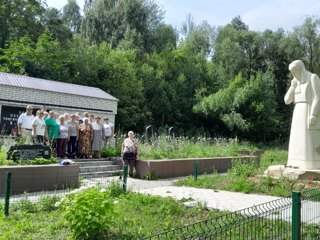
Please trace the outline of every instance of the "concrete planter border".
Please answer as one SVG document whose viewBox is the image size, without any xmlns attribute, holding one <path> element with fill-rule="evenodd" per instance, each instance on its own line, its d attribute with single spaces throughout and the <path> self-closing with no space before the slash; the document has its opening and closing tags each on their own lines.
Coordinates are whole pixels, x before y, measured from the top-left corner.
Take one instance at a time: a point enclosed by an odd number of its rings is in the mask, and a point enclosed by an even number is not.
<svg viewBox="0 0 320 240">
<path fill-rule="evenodd" d="M 0 195 L 3 195 L 5 191 L 5 178 L 6 172 L 12 172 L 11 183 L 11 194 L 18 194 L 26 192 L 31 192 L 51 190 L 59 190 L 79 185 L 79 166 L 75 164 L 76 165 L 70 165 L 64 166 L 56 164 L 52 164 L 48 165 L 34 165 L 12 166 L 6 166 L 0 167 Z"/>
<path fill-rule="evenodd" d="M 260 156 L 237 156 L 235 157 L 223 157 L 201 158 L 193 158 L 175 159 L 153 160 L 137 160 L 135 166 L 137 175 L 142 179 L 151 177 L 156 178 L 167 178 L 183 176 L 188 176 L 193 174 L 194 161 L 198 161 L 198 174 L 211 173 L 215 172 L 222 173 L 226 172 L 232 165 L 232 161 L 253 162 L 258 166 L 260 163 Z"/>
</svg>

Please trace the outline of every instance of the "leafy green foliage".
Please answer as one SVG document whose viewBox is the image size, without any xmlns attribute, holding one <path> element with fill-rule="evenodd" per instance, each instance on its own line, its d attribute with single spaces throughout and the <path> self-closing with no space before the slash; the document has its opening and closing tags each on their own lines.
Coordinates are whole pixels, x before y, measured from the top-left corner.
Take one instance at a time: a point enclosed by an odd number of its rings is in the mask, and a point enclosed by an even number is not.
<svg viewBox="0 0 320 240">
<path fill-rule="evenodd" d="M 70 196 L 62 200 L 62 205 L 64 213 L 64 218 L 66 222 L 70 227 L 74 238 L 79 239 L 83 238 L 88 239 L 95 238 L 103 234 L 107 234 L 109 230 L 113 225 L 116 217 L 115 206 L 112 199 L 108 193 L 104 193 L 95 188 L 93 188 L 75 195 Z"/>
<path fill-rule="evenodd" d="M 284 142 L 288 136 L 292 108 L 283 106 L 283 98 L 289 83 L 288 63 L 295 59 L 302 59 L 309 70 L 319 73 L 320 67 L 318 58 L 320 42 L 319 19 L 312 17 L 307 17 L 302 25 L 295 27 L 292 33 L 283 30 L 258 32 L 252 30 L 237 16 L 228 24 L 217 28 L 206 23 L 196 24 L 190 14 L 179 32 L 169 25 L 163 23 L 163 11 L 154 0 L 118 0 L 106 1 L 102 0 L 86 1 L 83 18 L 80 13 L 80 9 L 75 0 L 69 0 L 62 12 L 53 8 L 47 8 L 43 2 L 38 0 L 29 2 L 18 0 L 10 0 L 0 6 L 0 71 L 8 72 L 96 87 L 108 92 L 119 100 L 116 129 L 142 132 L 146 126 L 151 124 L 166 128 L 173 126 L 178 129 L 181 135 L 195 136 L 199 133 L 215 136 L 239 137 L 246 140 L 263 142 L 276 141 Z"/>
<path fill-rule="evenodd" d="M 77 235 L 79 239 L 91 239 L 94 237 L 98 239 L 138 239 L 162 231 L 192 223 L 196 221 L 214 217 L 223 214 L 217 211 L 210 211 L 204 206 L 199 204 L 193 207 L 185 207 L 182 202 L 177 202 L 172 198 L 164 198 L 156 196 L 144 195 L 129 192 L 124 193 L 118 184 L 113 184 L 110 188 L 104 189 L 89 189 L 76 194 L 72 194 L 65 198 L 60 200 L 56 197 L 44 197 L 38 202 L 32 202 L 25 199 L 12 205 L 9 218 L 5 219 L 1 216 L 0 221 L 1 236 L 7 239 L 17 239 L 21 238 L 30 239 L 60 239 L 73 238 Z M 101 226 L 107 216 L 108 216 L 107 222 L 108 230 L 105 226 Z M 61 205 L 58 207 L 54 207 L 57 200 Z M 77 203 L 79 208 L 71 208 Z M 185 199 L 186 202 L 193 199 Z M 93 226 L 97 228 L 92 230 Z M 79 227 L 75 227 L 78 223 Z"/>
<path fill-rule="evenodd" d="M 281 118 L 275 110 L 275 100 L 271 88 L 271 82 L 268 76 L 257 75 L 254 79 L 253 77 L 249 80 L 244 79 L 241 75 L 239 75 L 231 81 L 228 87 L 220 90 L 219 91 L 204 98 L 195 106 L 194 111 L 201 112 L 208 114 L 213 111 L 219 113 L 220 118 L 229 129 L 231 131 L 242 137 L 248 137 L 248 135 L 255 135 L 250 137 L 257 140 L 264 140 L 271 139 L 274 135 L 276 131 L 280 134 L 282 126 L 278 124 Z M 268 132 L 264 132 L 261 134 L 260 128 L 268 129 Z"/>
<path fill-rule="evenodd" d="M 117 146 L 115 147 L 111 147 L 103 148 L 101 151 L 101 156 L 104 157 L 119 157 L 121 154 L 121 146 Z"/>
</svg>

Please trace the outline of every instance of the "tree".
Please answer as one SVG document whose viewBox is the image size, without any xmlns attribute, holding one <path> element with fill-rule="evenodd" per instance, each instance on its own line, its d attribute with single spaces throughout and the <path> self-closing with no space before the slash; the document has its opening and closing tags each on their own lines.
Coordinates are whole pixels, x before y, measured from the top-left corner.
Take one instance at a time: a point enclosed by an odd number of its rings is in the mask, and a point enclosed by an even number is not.
<svg viewBox="0 0 320 240">
<path fill-rule="evenodd" d="M 237 76 L 230 82 L 228 87 L 221 89 L 217 92 L 210 95 L 202 99 L 194 108 L 195 111 L 204 113 L 208 115 L 213 114 L 218 114 L 220 119 L 227 127 L 233 136 L 238 136 L 240 137 L 258 141 L 267 141 L 282 137 L 283 129 L 279 128 L 281 120 L 281 118 L 276 111 L 275 107 L 276 105 L 272 89 L 272 81 L 269 76 L 259 74 L 255 77 L 251 77 L 249 80 L 244 78 L 240 75 Z"/>
<path fill-rule="evenodd" d="M 144 0 L 130 0 L 132 1 L 120 0 L 107 1 L 101 0 L 96 0 L 91 3 L 85 13 L 85 16 L 82 23 L 81 34 L 89 43 L 99 43 L 106 42 L 115 48 L 124 38 L 126 32 L 130 32 L 134 44 L 139 47 L 148 51 L 152 49 L 152 44 L 154 41 L 153 33 L 162 22 L 163 17 L 158 5 L 152 1 Z"/>
<path fill-rule="evenodd" d="M 73 34 L 79 34 L 80 32 L 81 21 L 82 19 L 80 12 L 80 8 L 77 3 L 76 0 L 68 0 L 68 2 L 63 8 L 63 14 L 62 18 L 66 26 L 70 29 Z"/>
<path fill-rule="evenodd" d="M 0 5 L 0 48 L 4 48 L 8 42 L 10 38 L 17 38 L 28 35 L 34 42 L 43 31 L 44 27 L 41 21 L 43 14 L 45 10 L 43 3 L 43 1 L 39 0 L 28 1 L 20 0 L 3 0 Z"/>
<path fill-rule="evenodd" d="M 239 31 L 244 30 L 246 31 L 249 30 L 248 24 L 247 26 L 242 20 L 240 16 L 236 16 L 238 17 L 233 18 L 230 24 L 233 28 Z"/>
<path fill-rule="evenodd" d="M 27 74 L 27 73 L 26 69 L 29 64 L 32 64 L 32 62 L 34 51 L 34 44 L 30 37 L 26 36 L 15 40 L 11 40 L 8 44 L 7 48 L 2 50 L 0 56 L 0 62 L 3 62 L 0 66 L 0 71 L 19 74 Z"/>
<path fill-rule="evenodd" d="M 55 8 L 47 8 L 44 14 L 44 24 L 51 34 L 52 38 L 57 40 L 61 43 L 65 43 L 73 37 L 72 33 L 64 24 L 61 13 Z"/>
<path fill-rule="evenodd" d="M 214 50 L 213 61 L 222 64 L 222 67 L 225 68 L 230 75 L 230 79 L 236 75 L 240 72 L 247 78 L 249 78 L 254 75 L 260 71 L 263 72 L 266 70 L 263 57 L 262 50 L 263 48 L 261 36 L 257 32 L 236 28 L 231 24 L 228 25 L 219 29 L 218 30 L 216 40 L 214 46 Z"/>
<path fill-rule="evenodd" d="M 16 40 L 11 40 L 8 47 L 2 51 L 3 53 L 0 59 L 4 62 L 0 70 L 21 74 L 25 74 L 34 77 L 56 80 L 66 80 L 65 67 L 65 61 L 67 61 L 67 55 L 58 41 L 53 39 L 48 29 L 44 33 L 40 35 L 36 43 L 34 43 L 28 36 L 20 38 Z"/>
<path fill-rule="evenodd" d="M 294 33 L 299 41 L 301 49 L 303 50 L 304 56 L 300 56 L 303 61 L 305 58 L 307 68 L 312 72 L 317 71 L 315 70 L 320 71 L 320 19 L 313 18 L 311 17 L 307 17 L 304 22 L 302 26 L 299 26 L 295 28 Z"/>
</svg>

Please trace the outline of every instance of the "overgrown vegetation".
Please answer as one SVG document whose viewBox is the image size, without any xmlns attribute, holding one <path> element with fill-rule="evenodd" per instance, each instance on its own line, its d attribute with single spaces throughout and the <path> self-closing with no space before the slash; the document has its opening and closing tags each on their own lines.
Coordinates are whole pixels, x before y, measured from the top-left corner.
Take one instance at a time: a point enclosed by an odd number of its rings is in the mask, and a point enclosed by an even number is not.
<svg viewBox="0 0 320 240">
<path fill-rule="evenodd" d="M 139 147 L 139 160 L 164 159 L 189 158 L 200 157 L 239 156 L 238 150 L 256 150 L 255 146 L 246 142 L 241 142 L 236 139 L 215 138 L 201 137 L 180 137 L 172 138 L 163 134 L 157 137 L 152 137 L 151 139 L 137 138 Z M 120 156 L 121 152 L 121 145 L 124 138 L 117 138 L 115 147 L 105 148 L 102 151 L 102 157 L 109 157 Z"/>
<path fill-rule="evenodd" d="M 292 191 L 300 191 L 304 189 L 310 189 L 314 188 L 316 189 L 320 187 L 320 183 L 309 179 L 304 181 L 300 180 L 293 180 L 286 178 L 274 179 L 274 178 L 262 176 L 263 172 L 271 165 L 276 165 L 280 164 L 285 165 L 287 161 L 287 151 L 281 150 L 267 150 L 262 156 L 260 166 L 258 167 L 253 163 L 246 163 L 235 160 L 232 167 L 226 175 L 215 174 L 213 175 L 205 175 L 199 178 L 195 181 L 193 177 L 179 180 L 174 185 L 181 186 L 189 186 L 201 188 L 232 191 L 248 193 L 254 193 L 278 196 L 284 196 L 286 197 L 291 195 Z"/>
<path fill-rule="evenodd" d="M 143 195 L 134 193 L 124 193 L 118 185 L 114 185 L 110 188 L 106 189 L 101 189 L 91 188 L 68 196 L 56 203 L 59 199 L 47 197 L 43 198 L 37 203 L 24 200 L 16 204 L 12 205 L 10 215 L 8 219 L 0 218 L 1 239 L 38 239 L 64 239 L 68 238 L 75 239 L 139 239 L 142 237 L 167 230 L 197 221 L 217 216 L 224 213 L 216 211 L 209 211 L 204 205 L 197 205 L 194 207 L 187 207 L 171 198 L 165 198 L 147 195 Z"/>
</svg>

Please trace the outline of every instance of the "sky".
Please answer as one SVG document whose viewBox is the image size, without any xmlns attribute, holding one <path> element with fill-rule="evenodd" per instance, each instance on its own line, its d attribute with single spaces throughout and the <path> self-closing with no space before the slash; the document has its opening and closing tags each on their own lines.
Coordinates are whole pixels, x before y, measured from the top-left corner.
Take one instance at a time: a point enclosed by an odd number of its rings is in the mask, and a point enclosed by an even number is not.
<svg viewBox="0 0 320 240">
<path fill-rule="evenodd" d="M 244 23 L 248 25 L 250 30 L 263 31 L 267 29 L 276 30 L 279 28 L 283 28 L 284 30 L 291 31 L 294 27 L 302 24 L 307 16 L 312 16 L 319 17 L 320 11 L 320 0 L 233 0 L 155 0 L 162 8 L 165 12 L 164 19 L 166 23 L 170 24 L 179 29 L 185 20 L 187 15 L 191 14 L 198 25 L 203 21 L 207 21 L 212 26 L 222 26 L 228 24 L 235 16 L 240 16 Z M 47 0 L 48 6 L 60 9 L 67 3 L 67 0 Z M 82 8 L 84 4 L 84 0 L 77 0 L 78 4 Z"/>
</svg>

